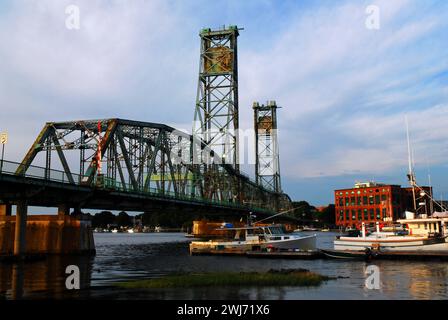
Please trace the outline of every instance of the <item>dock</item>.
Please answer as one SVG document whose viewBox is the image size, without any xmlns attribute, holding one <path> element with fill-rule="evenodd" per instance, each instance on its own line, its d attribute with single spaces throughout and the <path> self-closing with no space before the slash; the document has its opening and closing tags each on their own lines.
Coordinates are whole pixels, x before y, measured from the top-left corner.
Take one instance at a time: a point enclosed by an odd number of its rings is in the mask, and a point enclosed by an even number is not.
<svg viewBox="0 0 448 320">
<path fill-rule="evenodd" d="M 279 259 L 298 259 L 307 260 L 325 258 L 325 256 L 320 250 L 306 251 L 256 251 L 234 250 L 218 250 L 211 249 L 207 250 L 199 250 L 191 252 L 192 255 L 209 255 L 232 256 L 245 256 L 251 258 Z"/>
<path fill-rule="evenodd" d="M 281 259 L 293 259 L 310 260 L 324 258 L 325 256 L 321 251 L 317 250 L 311 251 L 274 251 L 270 252 L 260 251 L 254 251 L 246 252 L 246 256 L 252 258 L 267 258 L 276 259 L 274 258 Z"/>
<path fill-rule="evenodd" d="M 367 252 L 363 251 L 339 250 L 331 250 L 327 249 L 319 251 L 328 258 L 339 259 L 351 259 L 374 260 L 439 260 L 448 261 L 448 251 L 423 251 L 419 250 L 407 251 L 390 251 L 372 250 Z"/>
<path fill-rule="evenodd" d="M 363 260 L 437 260 L 448 261 L 448 251 L 381 251 L 373 250 L 369 252 L 359 251 L 320 249 L 308 251 L 266 251 L 262 250 L 256 251 L 232 250 L 216 250 L 210 249 L 208 250 L 195 251 L 190 254 L 195 255 L 209 255 L 232 256 L 245 256 L 249 258 L 280 259 L 314 260 L 317 259 L 340 259 Z"/>
</svg>

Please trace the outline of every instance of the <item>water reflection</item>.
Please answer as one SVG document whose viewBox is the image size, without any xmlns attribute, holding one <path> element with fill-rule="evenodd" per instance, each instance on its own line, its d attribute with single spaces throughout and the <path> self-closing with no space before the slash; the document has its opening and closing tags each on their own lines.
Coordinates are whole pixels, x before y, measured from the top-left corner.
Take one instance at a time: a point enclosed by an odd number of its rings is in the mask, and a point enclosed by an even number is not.
<svg viewBox="0 0 448 320">
<path fill-rule="evenodd" d="M 90 288 L 93 263 L 93 258 L 85 256 L 49 256 L 45 260 L 33 262 L 0 263 L 0 297 L 17 300 L 24 298 L 81 298 L 89 294 L 87 289 Z M 68 265 L 75 265 L 79 267 L 80 273 L 80 290 L 67 290 L 65 283 L 67 276 L 65 270 Z"/>
<path fill-rule="evenodd" d="M 365 287 L 366 276 L 365 271 L 369 263 L 360 261 L 320 260 L 261 260 L 242 257 L 192 256 L 188 255 L 188 240 L 181 234 L 95 234 L 97 253 L 96 257 L 74 256 L 52 256 L 43 261 L 22 264 L 0 263 L 0 299 L 81 298 L 144 299 L 252 299 L 256 300 L 269 299 L 447 299 L 448 263 L 433 261 L 424 262 L 408 261 L 371 261 L 380 269 L 381 290 L 370 290 Z M 284 268 L 304 268 L 325 275 L 339 278 L 325 283 L 318 287 L 305 288 L 301 287 L 237 288 L 233 287 L 221 288 L 167 289 L 130 291 L 111 287 L 111 283 L 130 279 L 151 278 L 177 272 L 209 272 L 232 271 L 240 272 L 255 271 L 264 271 Z M 67 290 L 65 286 L 66 275 L 65 270 L 68 265 L 76 265 L 80 268 L 81 278 L 81 290 Z M 334 233 L 319 234 L 318 246 L 322 248 L 331 247 Z"/>
</svg>

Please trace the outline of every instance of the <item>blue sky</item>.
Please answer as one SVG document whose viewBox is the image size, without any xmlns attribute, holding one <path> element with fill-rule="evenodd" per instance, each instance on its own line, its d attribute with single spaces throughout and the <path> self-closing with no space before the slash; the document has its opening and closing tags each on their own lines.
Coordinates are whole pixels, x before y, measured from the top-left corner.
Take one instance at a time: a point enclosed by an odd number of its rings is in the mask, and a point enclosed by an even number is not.
<svg viewBox="0 0 448 320">
<path fill-rule="evenodd" d="M 408 0 L 382 1 L 190 1 L 134 0 L 126 1 L 4 0 L 0 4 L 0 131 L 8 131 L 10 139 L 7 149 L 7 158 L 19 162 L 46 121 L 117 117 L 166 123 L 179 128 L 190 129 L 193 118 L 197 81 L 199 45 L 198 33 L 201 28 L 235 24 L 244 28 L 239 38 L 240 123 L 244 129 L 252 126 L 252 102 L 275 99 L 282 108 L 279 113 L 281 165 L 283 189 L 294 199 L 307 200 L 316 205 L 333 202 L 333 189 L 349 187 L 357 180 L 372 180 L 406 185 L 407 154 L 404 116 L 409 118 L 418 180 L 424 184 L 430 171 L 436 194 L 448 198 L 448 129 L 448 2 Z M 65 29 L 65 7 L 71 4 L 79 5 L 81 28 L 77 31 Z M 370 30 L 365 27 L 366 7 L 373 4 L 380 9 L 380 30 Z"/>
</svg>

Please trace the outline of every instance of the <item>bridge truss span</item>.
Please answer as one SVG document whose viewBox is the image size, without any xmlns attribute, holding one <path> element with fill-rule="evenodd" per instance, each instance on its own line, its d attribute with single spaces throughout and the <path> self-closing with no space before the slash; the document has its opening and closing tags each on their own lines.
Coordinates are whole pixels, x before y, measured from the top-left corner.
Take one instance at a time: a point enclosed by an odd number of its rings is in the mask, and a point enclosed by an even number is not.
<svg viewBox="0 0 448 320">
<path fill-rule="evenodd" d="M 231 165 L 225 163 L 202 141 L 195 140 L 191 135 L 163 124 L 117 119 L 101 119 L 64 122 L 48 122 L 44 127 L 15 172 L 16 176 L 26 176 L 30 170 L 37 170 L 35 164 L 38 154 L 45 165 L 41 166 L 40 174 L 42 179 L 51 181 L 55 172 L 59 172 L 64 183 L 100 190 L 115 191 L 143 195 L 154 195 L 187 201 L 203 201 L 231 207 L 246 208 L 253 211 L 275 211 L 286 209 L 291 205 L 287 195 L 270 191 L 258 185 Z M 193 153 L 197 149 L 212 155 L 214 161 L 210 164 L 195 163 Z"/>
</svg>

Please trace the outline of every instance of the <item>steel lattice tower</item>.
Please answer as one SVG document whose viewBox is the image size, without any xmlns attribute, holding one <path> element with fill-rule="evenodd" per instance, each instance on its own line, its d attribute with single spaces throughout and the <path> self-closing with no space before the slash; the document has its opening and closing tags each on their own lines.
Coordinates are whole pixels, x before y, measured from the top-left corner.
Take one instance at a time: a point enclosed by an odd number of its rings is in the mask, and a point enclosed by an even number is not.
<svg viewBox="0 0 448 320">
<path fill-rule="evenodd" d="M 238 137 L 238 83 L 237 60 L 237 39 L 239 32 L 238 26 L 230 26 L 226 29 L 220 30 L 203 29 L 200 33 L 201 42 L 200 57 L 200 68 L 193 131 L 194 136 L 202 139 L 205 143 L 223 163 L 230 164 L 239 172 Z M 202 154 L 201 162 L 211 164 L 211 156 Z"/>
<path fill-rule="evenodd" d="M 275 101 L 270 101 L 267 106 L 263 105 L 260 106 L 258 102 L 253 102 L 254 116 L 255 144 L 256 152 L 256 168 L 255 166 L 256 180 L 257 184 L 262 186 L 267 189 L 280 193 L 281 189 L 278 142 L 277 135 L 277 116 L 276 114 L 277 106 Z"/>
</svg>

